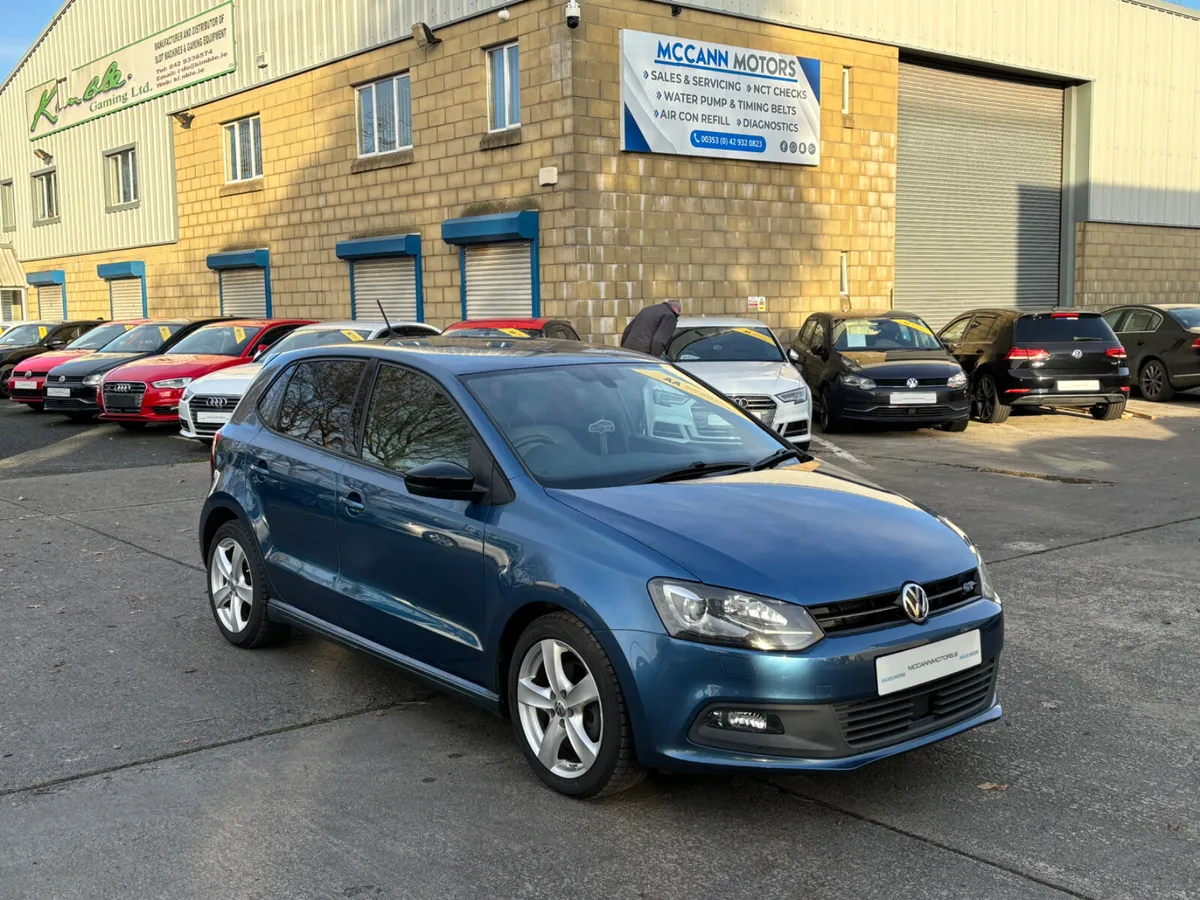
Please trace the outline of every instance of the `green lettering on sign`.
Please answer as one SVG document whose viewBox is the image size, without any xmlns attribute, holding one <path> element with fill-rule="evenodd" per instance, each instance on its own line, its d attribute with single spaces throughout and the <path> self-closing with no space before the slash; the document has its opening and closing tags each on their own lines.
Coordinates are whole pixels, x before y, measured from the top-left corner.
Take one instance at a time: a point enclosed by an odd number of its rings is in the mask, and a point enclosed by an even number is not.
<svg viewBox="0 0 1200 900">
<path fill-rule="evenodd" d="M 36 131 L 39 119 L 44 116 L 52 126 L 57 124 L 58 118 L 49 111 L 50 104 L 57 95 L 58 86 L 56 83 L 55 86 L 49 90 L 43 92 L 38 108 L 31 124 L 30 131 L 32 132 Z"/>
</svg>

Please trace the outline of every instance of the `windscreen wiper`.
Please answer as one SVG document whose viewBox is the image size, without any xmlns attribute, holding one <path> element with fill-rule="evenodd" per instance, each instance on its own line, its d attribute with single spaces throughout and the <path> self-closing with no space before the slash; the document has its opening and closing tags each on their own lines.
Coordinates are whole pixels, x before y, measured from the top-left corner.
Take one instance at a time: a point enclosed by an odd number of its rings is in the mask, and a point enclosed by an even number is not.
<svg viewBox="0 0 1200 900">
<path fill-rule="evenodd" d="M 695 461 L 687 466 L 653 476 L 638 482 L 642 484 L 659 483 L 698 478 L 720 473 L 741 472 L 748 471 L 750 467 L 744 463 L 713 463 L 702 461 Z"/>
<path fill-rule="evenodd" d="M 790 459 L 803 460 L 807 457 L 795 448 L 781 448 L 781 449 L 767 456 L 750 467 L 750 471 L 758 471 L 774 467 L 781 463 Z"/>
</svg>

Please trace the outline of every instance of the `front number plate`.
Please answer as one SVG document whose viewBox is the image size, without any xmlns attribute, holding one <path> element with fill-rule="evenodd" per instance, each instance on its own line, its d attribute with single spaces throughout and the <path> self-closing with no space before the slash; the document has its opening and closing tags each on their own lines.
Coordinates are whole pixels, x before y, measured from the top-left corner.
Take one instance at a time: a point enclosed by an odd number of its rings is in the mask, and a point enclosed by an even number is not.
<svg viewBox="0 0 1200 900">
<path fill-rule="evenodd" d="M 981 644 L 979 631 L 975 630 L 958 636 L 876 659 L 877 686 L 880 696 L 903 690 L 944 677 L 948 675 L 980 665 L 981 661 Z"/>
<path fill-rule="evenodd" d="M 1098 380 L 1057 380 L 1057 390 L 1065 392 L 1077 392 L 1100 391 L 1100 384 Z"/>
<path fill-rule="evenodd" d="M 52 387 L 45 387 L 45 393 L 47 397 L 68 398 L 71 396 L 71 392 L 70 388 Z"/>
<path fill-rule="evenodd" d="M 890 405 L 935 405 L 937 402 L 937 394 L 933 392 L 912 392 L 910 393 L 892 393 L 890 396 Z"/>
<path fill-rule="evenodd" d="M 231 413 L 225 412 L 197 412 L 195 415 L 196 422 L 200 424 L 224 424 L 230 421 Z"/>
<path fill-rule="evenodd" d="M 36 381 L 24 380 L 14 381 L 14 388 L 18 390 L 36 390 L 38 385 Z"/>
</svg>

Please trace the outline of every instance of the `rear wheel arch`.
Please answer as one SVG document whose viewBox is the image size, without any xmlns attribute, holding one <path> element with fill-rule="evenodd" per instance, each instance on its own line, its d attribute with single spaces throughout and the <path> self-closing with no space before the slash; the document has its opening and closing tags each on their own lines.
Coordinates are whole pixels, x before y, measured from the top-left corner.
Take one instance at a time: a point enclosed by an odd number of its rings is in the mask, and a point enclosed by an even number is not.
<svg viewBox="0 0 1200 900">
<path fill-rule="evenodd" d="M 201 546 L 203 558 L 207 561 L 212 543 L 216 533 L 225 523 L 232 521 L 241 521 L 253 535 L 255 531 L 250 527 L 244 514 L 232 506 L 222 504 L 213 507 L 208 513 L 203 524 Z"/>
</svg>

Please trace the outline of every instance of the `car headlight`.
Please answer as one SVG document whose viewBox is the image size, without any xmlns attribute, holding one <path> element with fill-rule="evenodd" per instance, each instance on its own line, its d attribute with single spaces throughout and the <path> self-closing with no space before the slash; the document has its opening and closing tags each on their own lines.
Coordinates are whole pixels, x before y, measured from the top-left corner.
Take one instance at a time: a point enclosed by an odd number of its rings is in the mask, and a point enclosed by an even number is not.
<svg viewBox="0 0 1200 900">
<path fill-rule="evenodd" d="M 160 389 L 173 389 L 184 388 L 194 379 L 185 377 L 183 378 L 174 378 L 157 381 L 151 383 L 152 387 Z"/>
<path fill-rule="evenodd" d="M 778 395 L 778 399 L 783 403 L 798 404 L 807 401 L 808 397 L 808 390 L 806 386 L 801 387 Z"/>
<path fill-rule="evenodd" d="M 751 649 L 773 651 L 795 651 L 805 649 L 822 639 L 823 633 L 804 608 L 794 604 L 693 582 L 654 579 L 649 584 L 649 593 L 667 631 L 672 637 L 699 642 L 737 646 Z"/>
<path fill-rule="evenodd" d="M 947 381 L 947 386 L 951 388 L 964 388 L 967 384 L 967 378 L 964 372 L 960 370 L 949 378 Z"/>
<path fill-rule="evenodd" d="M 849 374 L 841 374 L 839 377 L 842 383 L 848 386 L 868 391 L 874 390 L 877 386 L 872 379 L 857 375 Z"/>
<path fill-rule="evenodd" d="M 103 379 L 103 374 L 94 374 L 83 377 L 82 385 L 92 387 L 100 385 Z"/>
<path fill-rule="evenodd" d="M 998 604 L 1002 603 L 1000 597 L 996 591 L 985 563 L 981 556 L 978 556 L 978 566 L 977 570 L 980 584 L 980 590 L 981 596 Z"/>
</svg>

